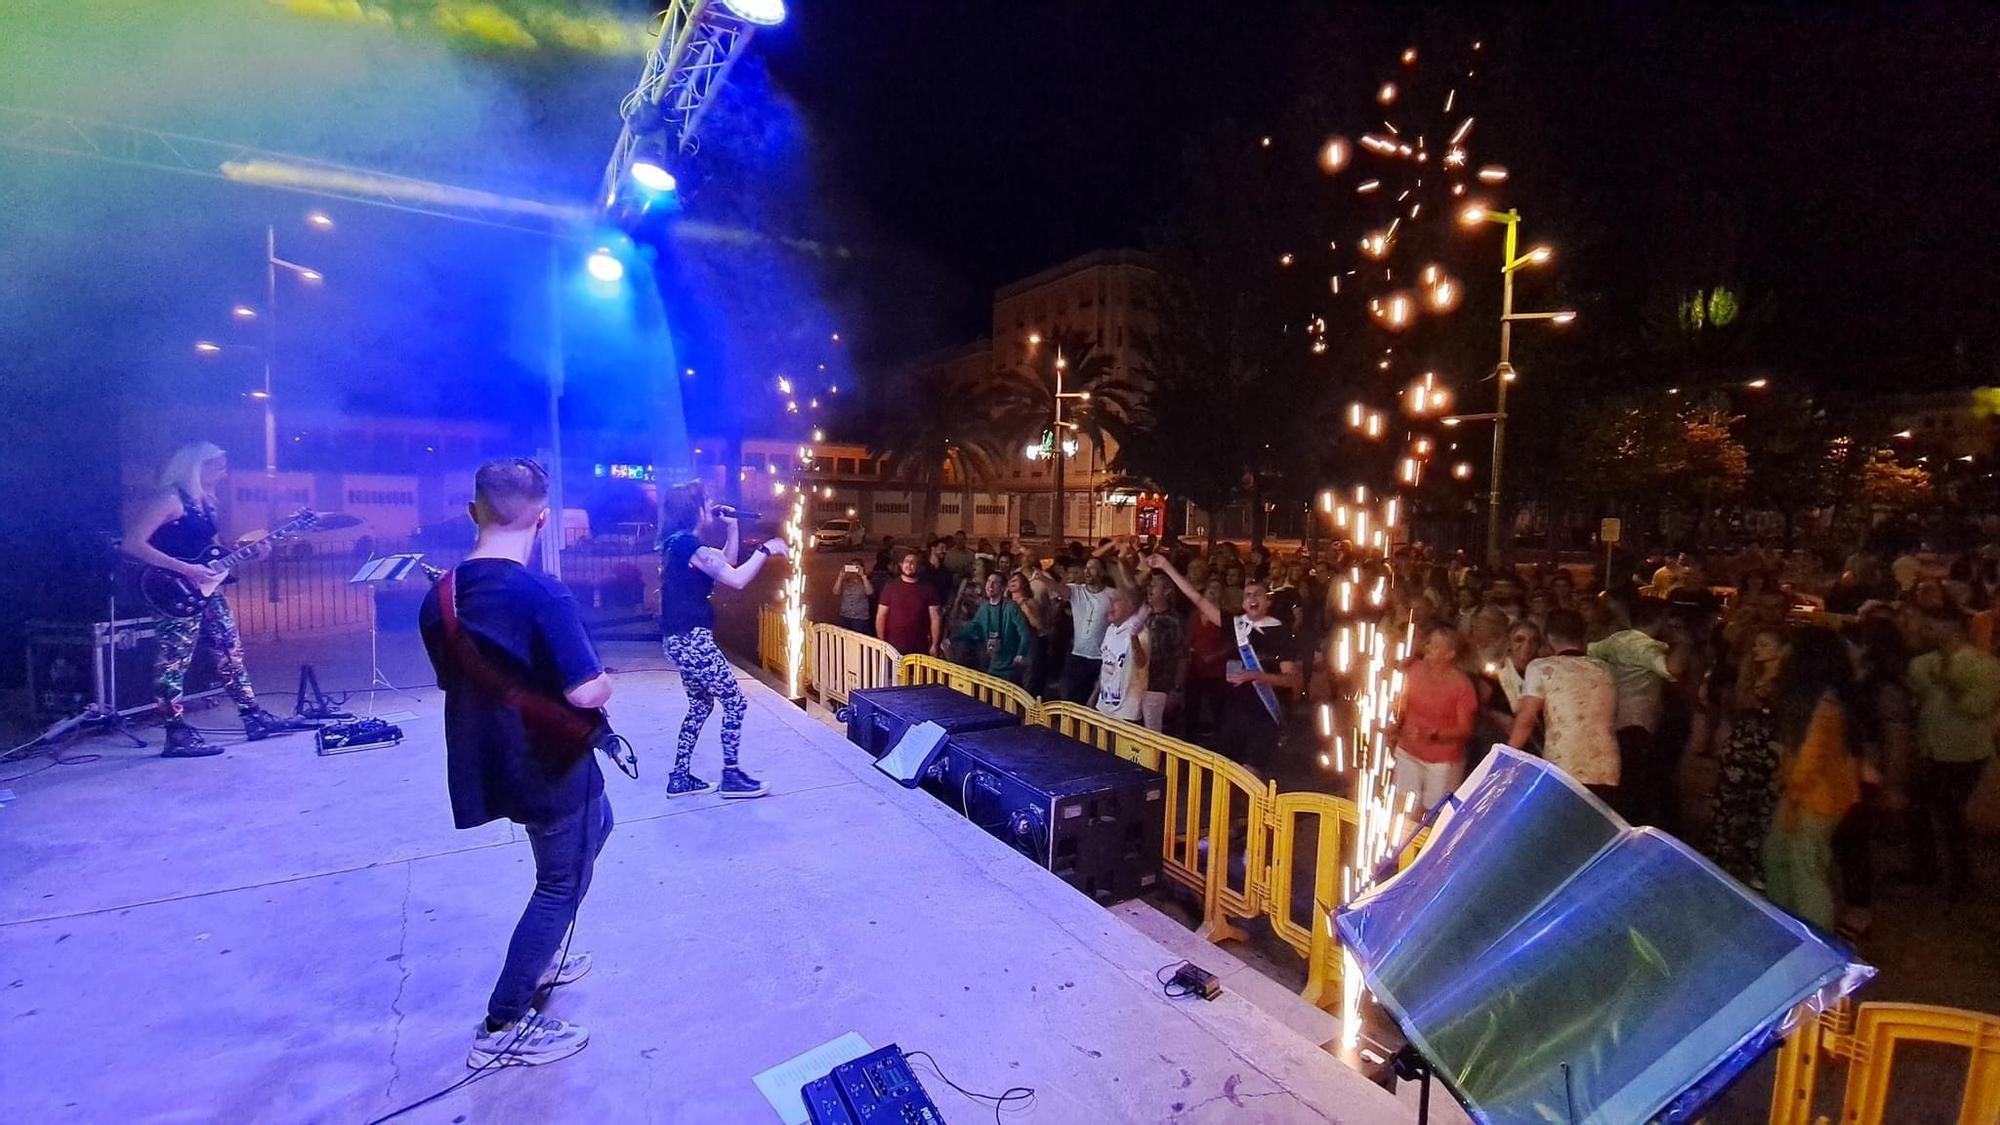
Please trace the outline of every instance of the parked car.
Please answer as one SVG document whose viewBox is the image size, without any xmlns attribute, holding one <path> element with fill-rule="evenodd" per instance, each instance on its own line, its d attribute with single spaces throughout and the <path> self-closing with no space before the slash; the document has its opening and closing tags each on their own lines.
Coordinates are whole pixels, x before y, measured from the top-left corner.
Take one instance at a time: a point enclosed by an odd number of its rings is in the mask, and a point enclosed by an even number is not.
<svg viewBox="0 0 2000 1125">
<path fill-rule="evenodd" d="M 822 522 L 813 532 L 813 546 L 819 550 L 860 549 L 864 546 L 864 529 L 858 520 L 847 518 L 833 518 Z"/>
</svg>

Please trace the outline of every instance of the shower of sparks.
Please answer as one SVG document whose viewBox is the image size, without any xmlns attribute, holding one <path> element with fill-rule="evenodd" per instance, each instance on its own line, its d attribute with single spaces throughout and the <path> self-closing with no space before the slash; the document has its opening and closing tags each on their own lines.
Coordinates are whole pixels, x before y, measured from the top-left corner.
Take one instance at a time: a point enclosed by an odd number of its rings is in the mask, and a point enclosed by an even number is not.
<svg viewBox="0 0 2000 1125">
<path fill-rule="evenodd" d="M 804 548 L 805 533 L 806 489 L 794 486 L 790 510 L 784 528 L 784 538 L 790 550 L 792 563 L 781 587 L 782 613 L 787 654 L 787 698 L 802 698 L 807 650 L 808 624 L 806 613 L 804 562 L 807 557 Z"/>
<path fill-rule="evenodd" d="M 1404 686 L 1402 668 L 1414 652 L 1414 626 L 1392 606 L 1387 558 L 1429 465 L 1461 481 L 1473 475 L 1469 461 L 1444 464 L 1439 429 L 1453 403 L 1453 391 L 1437 371 L 1397 374 L 1432 351 L 1425 327 L 1457 312 L 1466 300 L 1465 286 L 1446 263 L 1463 244 L 1456 227 L 1470 183 L 1490 192 L 1510 179 L 1506 167 L 1477 160 L 1471 143 L 1474 127 L 1465 55 L 1455 65 L 1427 49 L 1420 68 L 1418 47 L 1399 52 L 1393 81 L 1379 74 L 1371 113 L 1383 116 L 1368 132 L 1325 141 L 1318 163 L 1330 175 L 1352 171 L 1351 199 L 1359 230 L 1320 232 L 1334 251 L 1351 236 L 1361 275 L 1335 261 L 1327 287 L 1337 295 L 1345 286 L 1364 301 L 1366 323 L 1403 341 L 1378 356 L 1385 402 L 1377 405 L 1365 394 L 1344 409 L 1345 430 L 1356 437 L 1379 442 L 1390 437 L 1387 409 L 1396 409 L 1411 425 L 1407 434 L 1399 421 L 1392 479 L 1378 496 L 1365 486 L 1321 492 L 1317 508 L 1338 536 L 1351 542 L 1364 561 L 1335 577 L 1332 598 L 1337 620 L 1329 651 L 1337 698 L 1316 712 L 1321 764 L 1349 781 L 1358 816 L 1351 845 L 1344 849 L 1339 895 L 1344 903 L 1368 891 L 1377 870 L 1403 847 L 1416 828 L 1415 795 L 1396 791 L 1390 730 Z M 1363 982 L 1353 959 L 1342 952 L 1342 1045 L 1358 1043 Z M 1317 354 L 1331 335 L 1322 317 L 1307 323 L 1307 336 Z"/>
</svg>

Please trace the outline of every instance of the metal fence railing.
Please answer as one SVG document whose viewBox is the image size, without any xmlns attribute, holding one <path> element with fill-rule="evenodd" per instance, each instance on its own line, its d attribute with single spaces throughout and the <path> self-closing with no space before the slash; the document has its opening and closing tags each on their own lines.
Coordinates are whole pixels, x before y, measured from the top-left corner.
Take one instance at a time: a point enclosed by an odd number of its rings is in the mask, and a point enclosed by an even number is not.
<svg viewBox="0 0 2000 1125">
<path fill-rule="evenodd" d="M 225 587 L 239 629 L 246 640 L 261 641 L 363 632 L 371 625 L 371 597 L 367 588 L 348 583 L 367 556 L 340 554 L 278 555 L 244 568 L 240 581 Z M 651 552 L 607 554 L 576 548 L 563 551 L 561 562 L 563 581 L 584 608 L 653 612 L 658 607 L 659 557 Z M 376 610 L 384 629 L 404 628 L 412 623 L 426 587 L 421 579 L 414 578 L 401 585 L 380 588 Z M 428 565 L 448 568 L 462 561 L 466 548 L 438 550 L 374 543 L 375 556 L 419 550 Z"/>
</svg>

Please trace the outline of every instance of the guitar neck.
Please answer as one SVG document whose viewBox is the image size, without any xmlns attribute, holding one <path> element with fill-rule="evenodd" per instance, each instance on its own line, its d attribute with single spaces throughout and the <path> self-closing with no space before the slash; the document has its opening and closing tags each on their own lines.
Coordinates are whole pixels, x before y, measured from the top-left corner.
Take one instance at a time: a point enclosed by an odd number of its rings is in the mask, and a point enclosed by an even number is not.
<svg viewBox="0 0 2000 1125">
<path fill-rule="evenodd" d="M 267 542 L 285 537 L 302 525 L 303 521 L 295 519 L 279 526 L 272 532 L 221 557 L 212 564 L 212 569 L 227 570 L 251 558 L 257 549 Z"/>
</svg>

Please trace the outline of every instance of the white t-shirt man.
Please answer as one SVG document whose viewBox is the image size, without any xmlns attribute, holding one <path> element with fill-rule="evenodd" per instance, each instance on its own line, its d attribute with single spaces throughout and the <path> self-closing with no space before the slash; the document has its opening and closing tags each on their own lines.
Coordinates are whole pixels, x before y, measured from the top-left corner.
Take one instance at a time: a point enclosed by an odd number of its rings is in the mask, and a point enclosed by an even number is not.
<svg viewBox="0 0 2000 1125">
<path fill-rule="evenodd" d="M 1094 590 L 1087 584 L 1078 583 L 1068 585 L 1073 627 L 1073 655 L 1092 660 L 1098 659 L 1108 620 L 1108 610 L 1113 590 L 1109 586 Z"/>
<path fill-rule="evenodd" d="M 1529 663 L 1521 691 L 1522 698 L 1535 697 L 1542 701 L 1543 757 L 1583 785 L 1616 786 L 1620 783 L 1620 756 L 1614 727 L 1617 697 L 1612 671 L 1603 662 L 1573 653 L 1539 658 Z"/>
<path fill-rule="evenodd" d="M 1144 649 L 1147 611 L 1141 610 L 1130 614 L 1123 623 L 1104 627 L 1098 658 L 1101 662 L 1096 702 L 1096 709 L 1108 716 L 1135 722 L 1140 721 L 1148 681 L 1147 662 L 1142 655 L 1135 660 L 1134 649 Z"/>
</svg>

